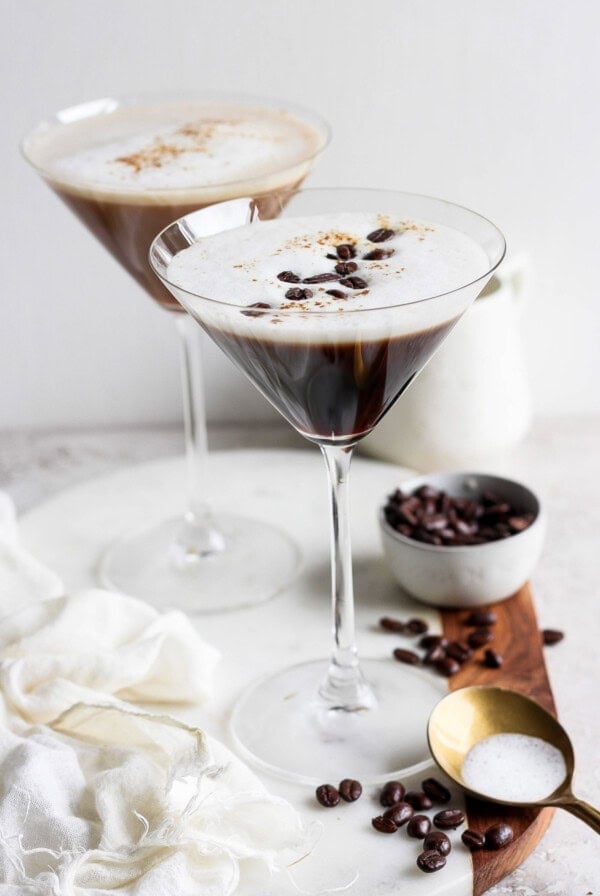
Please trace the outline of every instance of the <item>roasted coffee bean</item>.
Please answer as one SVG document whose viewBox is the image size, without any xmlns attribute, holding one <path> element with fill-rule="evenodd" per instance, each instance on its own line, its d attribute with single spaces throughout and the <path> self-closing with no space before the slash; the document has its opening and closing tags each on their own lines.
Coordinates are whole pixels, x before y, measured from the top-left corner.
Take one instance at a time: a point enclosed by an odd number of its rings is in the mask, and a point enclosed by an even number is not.
<svg viewBox="0 0 600 896">
<path fill-rule="evenodd" d="M 466 626 L 477 627 L 485 627 L 493 625 L 497 622 L 497 614 L 493 611 L 478 610 L 480 611 L 472 611 L 466 619 L 464 623 Z"/>
<path fill-rule="evenodd" d="M 423 663 L 426 665 L 431 665 L 435 666 L 439 662 L 445 658 L 446 654 L 445 649 L 440 645 L 436 645 L 438 646 L 431 647 L 426 653 L 423 659 Z"/>
<path fill-rule="evenodd" d="M 439 812 L 434 816 L 433 821 L 434 825 L 442 830 L 455 829 L 464 823 L 465 817 L 462 811 L 458 809 L 446 809 Z"/>
<path fill-rule="evenodd" d="M 389 807 L 402 801 L 405 793 L 405 788 L 401 782 L 397 781 L 388 781 L 383 787 L 380 794 L 380 804 L 385 807 Z"/>
<path fill-rule="evenodd" d="M 326 294 L 330 295 L 335 298 L 340 299 L 344 299 L 347 297 L 347 293 L 346 293 L 341 290 L 335 289 L 326 290 Z"/>
<path fill-rule="evenodd" d="M 302 282 L 306 284 L 318 284 L 318 283 L 335 281 L 339 280 L 339 276 L 337 274 L 330 272 L 326 272 L 328 273 L 317 274 L 303 279 Z"/>
<path fill-rule="evenodd" d="M 328 253 L 324 256 L 328 259 L 337 261 L 339 259 L 338 258 L 337 254 Z"/>
<path fill-rule="evenodd" d="M 335 265 L 335 269 L 338 275 L 346 276 L 351 274 L 358 270 L 358 264 L 352 261 L 345 262 L 340 262 Z"/>
<path fill-rule="evenodd" d="M 420 870 L 426 873 L 432 873 L 442 869 L 446 864 L 446 858 L 435 850 L 428 850 L 418 855 L 416 862 L 417 865 Z"/>
<path fill-rule="evenodd" d="M 406 624 L 406 630 L 412 634 L 418 635 L 426 633 L 428 630 L 428 625 L 423 619 L 417 618 L 411 618 Z"/>
<path fill-rule="evenodd" d="M 363 259 L 368 261 L 381 260 L 391 257 L 394 253 L 395 249 L 374 249 L 363 255 Z"/>
<path fill-rule="evenodd" d="M 483 662 L 485 666 L 492 669 L 496 669 L 500 668 L 503 664 L 503 657 L 497 652 L 491 649 L 486 649 L 484 653 L 484 657 Z"/>
<path fill-rule="evenodd" d="M 284 282 L 291 283 L 297 283 L 301 282 L 301 278 L 296 274 L 291 271 L 282 271 L 277 275 L 277 279 Z"/>
<path fill-rule="evenodd" d="M 405 824 L 414 814 L 414 808 L 408 802 L 402 801 L 401 802 L 394 804 L 383 813 L 384 818 L 392 820 L 397 828 Z"/>
<path fill-rule="evenodd" d="M 412 806 L 416 810 L 421 811 L 431 809 L 433 804 L 431 799 L 425 792 L 419 791 L 409 791 L 404 795 L 404 800 Z"/>
<path fill-rule="evenodd" d="M 340 783 L 338 788 L 340 797 L 347 802 L 353 802 L 359 799 L 362 793 L 362 786 L 359 781 L 352 779 L 343 779 Z"/>
<path fill-rule="evenodd" d="M 449 802 L 451 798 L 451 794 L 448 788 L 444 784 L 433 778 L 429 778 L 422 781 L 422 788 L 432 801 L 439 803 L 445 803 Z"/>
<path fill-rule="evenodd" d="M 520 516 L 510 516 L 507 521 L 510 528 L 516 533 L 523 531 L 530 526 L 533 519 L 533 514 L 525 514 Z"/>
<path fill-rule="evenodd" d="M 325 807 L 334 807 L 339 804 L 340 795 L 337 789 L 333 785 L 327 784 L 323 784 L 316 788 L 316 798 L 321 805 Z"/>
<path fill-rule="evenodd" d="M 486 849 L 495 850 L 501 849 L 505 847 L 513 840 L 514 834 L 512 827 L 506 823 L 498 823 L 488 828 L 485 833 L 485 845 Z"/>
<path fill-rule="evenodd" d="M 243 310 L 241 313 L 247 316 L 253 317 L 257 317 L 262 315 L 265 311 L 257 310 L 249 310 L 250 309 L 269 309 L 272 307 L 268 304 L 263 302 L 257 302 L 250 305 L 247 310 Z"/>
<path fill-rule="evenodd" d="M 559 630 L 548 629 L 544 629 L 541 634 L 542 634 L 542 641 L 545 646 L 551 646 L 561 641 L 564 637 L 564 633 Z"/>
<path fill-rule="evenodd" d="M 466 829 L 461 836 L 462 841 L 471 852 L 479 850 L 483 848 L 485 844 L 485 836 L 470 829 Z"/>
<path fill-rule="evenodd" d="M 387 631 L 398 633 L 404 633 L 405 629 L 405 623 L 399 620 L 395 619 L 391 617 L 382 617 L 379 621 L 379 625 Z"/>
<path fill-rule="evenodd" d="M 476 649 L 490 642 L 494 639 L 494 632 L 489 628 L 478 628 L 470 632 L 467 638 L 467 642 L 472 649 Z"/>
<path fill-rule="evenodd" d="M 439 646 L 444 648 L 448 645 L 448 641 L 445 637 L 436 635 L 424 635 L 419 642 L 419 646 L 423 648 L 428 650 L 435 647 Z"/>
<path fill-rule="evenodd" d="M 424 839 L 431 830 L 431 823 L 428 817 L 424 815 L 415 815 L 408 821 L 406 831 L 409 836 L 418 839 Z"/>
<path fill-rule="evenodd" d="M 288 300 L 292 300 L 294 301 L 307 299 L 313 296 L 313 292 L 308 289 L 297 288 L 292 288 L 286 291 L 285 296 Z"/>
<path fill-rule="evenodd" d="M 412 665 L 418 665 L 421 661 L 418 655 L 412 651 L 400 648 L 396 648 L 393 652 L 393 656 L 397 661 Z"/>
<path fill-rule="evenodd" d="M 367 239 L 371 242 L 378 243 L 384 242 L 395 236 L 395 231 L 391 229 L 385 228 L 378 228 L 367 235 Z"/>
<path fill-rule="evenodd" d="M 471 657 L 473 653 L 472 649 L 460 642 L 454 641 L 448 644 L 446 648 L 446 655 L 450 657 L 461 665 Z"/>
<path fill-rule="evenodd" d="M 360 277 L 356 276 L 351 276 L 342 279 L 339 281 L 340 285 L 357 290 L 367 289 L 368 285 L 366 281 Z"/>
<path fill-rule="evenodd" d="M 339 244 L 336 248 L 337 257 L 343 260 L 348 260 L 356 256 L 356 249 L 354 245 L 350 244 Z"/>
<path fill-rule="evenodd" d="M 455 660 L 449 656 L 447 656 L 437 662 L 435 667 L 440 674 L 446 677 L 450 677 L 456 674 L 460 669 L 460 664 Z"/>
<path fill-rule="evenodd" d="M 371 824 L 378 832 L 389 834 L 397 832 L 397 826 L 391 818 L 387 818 L 383 815 L 372 818 Z"/>
<path fill-rule="evenodd" d="M 452 846 L 448 836 L 440 831 L 432 831 L 426 835 L 423 846 L 425 850 L 436 850 L 440 855 L 447 856 L 451 851 Z"/>
</svg>

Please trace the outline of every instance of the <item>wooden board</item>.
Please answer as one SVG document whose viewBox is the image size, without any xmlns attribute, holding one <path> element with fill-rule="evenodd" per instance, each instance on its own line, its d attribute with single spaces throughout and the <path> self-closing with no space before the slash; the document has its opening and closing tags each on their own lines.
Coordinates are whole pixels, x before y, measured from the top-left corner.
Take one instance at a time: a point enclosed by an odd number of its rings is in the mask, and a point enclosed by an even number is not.
<svg viewBox="0 0 600 896">
<path fill-rule="evenodd" d="M 556 711 L 544 660 L 541 637 L 532 599 L 530 587 L 526 585 L 514 596 L 508 600 L 484 609 L 494 609 L 498 618 L 494 631 L 493 649 L 503 656 L 504 664 L 499 670 L 488 669 L 478 659 L 468 661 L 456 675 L 448 680 L 451 691 L 470 685 L 490 685 L 512 688 L 536 700 L 556 716 Z M 503 850 L 492 852 L 483 850 L 473 853 L 474 879 L 473 888 L 474 896 L 479 896 L 521 864 L 537 845 L 548 827 L 554 811 L 550 808 L 539 810 L 514 809 L 486 803 L 467 797 L 468 827 L 481 832 L 496 822 L 507 821 L 516 833 L 513 842 Z M 469 611 L 453 610 L 442 612 L 443 633 L 451 640 L 463 641 L 469 630 L 463 623 Z M 483 648 L 475 653 L 478 658 L 483 652 Z"/>
</svg>

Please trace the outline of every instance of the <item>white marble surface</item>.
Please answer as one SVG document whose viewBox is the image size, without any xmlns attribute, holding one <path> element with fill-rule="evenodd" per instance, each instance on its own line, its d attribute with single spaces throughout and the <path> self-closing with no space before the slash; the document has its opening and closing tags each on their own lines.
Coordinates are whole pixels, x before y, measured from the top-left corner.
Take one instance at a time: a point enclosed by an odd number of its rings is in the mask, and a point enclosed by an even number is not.
<svg viewBox="0 0 600 896">
<path fill-rule="evenodd" d="M 547 651 L 546 657 L 560 716 L 572 737 L 577 758 L 576 792 L 596 805 L 600 805 L 600 770 L 597 764 L 600 740 L 599 686 L 600 682 L 600 618 L 597 583 L 600 570 L 597 536 L 600 526 L 600 419 L 559 418 L 539 422 L 525 445 L 513 456 L 495 467 L 531 484 L 545 503 L 549 519 L 547 543 L 533 583 L 541 625 L 565 629 L 566 639 Z M 67 487 L 134 462 L 176 453 L 182 441 L 176 429 L 80 433 L 0 434 L 0 485 L 13 495 L 21 512 Z M 579 822 L 564 813 L 557 813 L 550 830 L 533 855 L 512 875 L 489 892 L 494 896 L 600 896 L 600 848 L 598 839 Z M 213 446 L 221 448 L 255 446 L 301 447 L 302 443 L 290 430 L 276 425 L 257 429 L 218 428 L 210 435 Z"/>
</svg>

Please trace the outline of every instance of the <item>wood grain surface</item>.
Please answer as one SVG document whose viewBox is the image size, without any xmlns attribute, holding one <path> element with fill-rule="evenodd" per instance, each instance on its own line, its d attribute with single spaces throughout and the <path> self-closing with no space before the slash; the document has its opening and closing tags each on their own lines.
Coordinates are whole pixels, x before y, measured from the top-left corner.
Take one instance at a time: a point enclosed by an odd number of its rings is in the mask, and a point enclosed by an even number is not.
<svg viewBox="0 0 600 896">
<path fill-rule="evenodd" d="M 514 689 L 536 700 L 556 716 L 556 711 L 544 660 L 542 642 L 529 585 L 525 585 L 516 595 L 506 601 L 481 609 L 495 609 L 498 619 L 493 628 L 495 640 L 489 646 L 502 655 L 504 662 L 500 669 L 489 669 L 480 662 L 485 648 L 477 649 L 474 659 L 469 660 L 456 675 L 449 679 L 449 687 L 452 691 L 469 685 L 492 685 Z M 508 847 L 498 851 L 481 850 L 472 854 L 474 875 L 474 896 L 479 896 L 512 871 L 533 851 L 547 829 L 553 815 L 554 809 L 532 810 L 515 809 L 477 801 L 467 796 L 468 827 L 480 832 L 496 822 L 505 821 L 511 825 L 515 834 L 514 839 Z M 451 640 L 464 641 L 470 629 L 463 624 L 470 611 L 462 610 L 442 611 L 444 635 Z"/>
</svg>

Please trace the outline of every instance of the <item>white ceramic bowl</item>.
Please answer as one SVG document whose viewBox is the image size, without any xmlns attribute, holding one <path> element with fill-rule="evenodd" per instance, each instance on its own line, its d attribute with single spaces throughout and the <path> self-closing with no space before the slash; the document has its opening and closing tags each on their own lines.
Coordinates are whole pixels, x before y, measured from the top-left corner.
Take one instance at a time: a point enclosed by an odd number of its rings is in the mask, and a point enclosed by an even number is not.
<svg viewBox="0 0 600 896">
<path fill-rule="evenodd" d="M 396 580 L 409 594 L 428 604 L 446 607 L 471 607 L 496 602 L 510 597 L 522 587 L 532 574 L 541 553 L 545 528 L 545 518 L 539 501 L 531 490 L 516 481 L 485 474 L 461 472 L 429 474 L 405 481 L 400 486 L 403 492 L 411 494 L 422 485 L 428 484 L 455 497 L 474 498 L 484 491 L 493 491 L 519 508 L 519 512 L 533 513 L 535 518 L 528 528 L 507 538 L 485 544 L 447 547 L 426 544 L 409 538 L 394 530 L 386 521 L 382 507 L 379 514 L 379 520 L 385 557 Z"/>
</svg>

